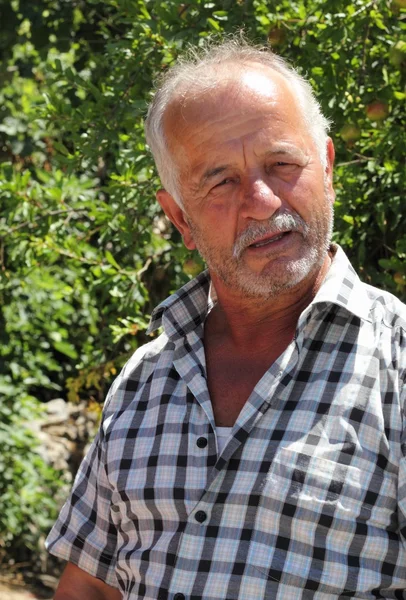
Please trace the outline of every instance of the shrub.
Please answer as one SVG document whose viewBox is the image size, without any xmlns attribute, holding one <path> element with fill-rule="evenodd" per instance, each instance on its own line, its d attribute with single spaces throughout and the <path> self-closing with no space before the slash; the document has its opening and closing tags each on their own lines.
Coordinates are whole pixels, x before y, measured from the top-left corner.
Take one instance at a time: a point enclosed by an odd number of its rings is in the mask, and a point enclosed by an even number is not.
<svg viewBox="0 0 406 600">
<path fill-rule="evenodd" d="M 145 341 L 145 328 L 153 305 L 189 278 L 191 258 L 153 200 L 159 183 L 143 135 L 143 120 L 154 76 L 169 66 L 188 43 L 199 44 L 210 34 L 223 34 L 244 26 L 249 38 L 269 43 L 310 78 L 325 112 L 332 119 L 337 155 L 336 178 L 336 237 L 366 280 L 406 298 L 406 242 L 402 198 L 404 176 L 405 110 L 404 9 L 388 0 L 379 3 L 362 0 L 221 0 L 180 3 L 176 0 L 38 0 L 0 0 L 0 102 L 2 120 L 0 126 L 0 382 L 3 449 L 3 467 L 0 471 L 0 531 L 3 547 L 27 546 L 31 549 L 54 516 L 58 477 L 39 459 L 33 435 L 25 428 L 40 404 L 57 395 L 101 402 L 115 373 L 137 346 Z M 203 266 L 196 255 L 192 261 Z"/>
</svg>

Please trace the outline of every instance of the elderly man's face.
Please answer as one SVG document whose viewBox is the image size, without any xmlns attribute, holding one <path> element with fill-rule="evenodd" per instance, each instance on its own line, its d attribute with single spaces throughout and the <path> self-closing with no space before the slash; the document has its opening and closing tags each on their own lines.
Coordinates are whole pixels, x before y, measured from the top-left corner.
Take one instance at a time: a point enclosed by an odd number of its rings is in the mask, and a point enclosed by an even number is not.
<svg viewBox="0 0 406 600">
<path fill-rule="evenodd" d="M 216 86 L 202 93 L 190 94 L 180 103 L 175 103 L 169 108 L 165 117 L 165 131 L 180 175 L 181 189 L 185 211 L 181 212 L 167 192 L 161 191 L 157 196 L 168 215 L 181 232 L 188 249 L 197 248 L 208 264 L 213 278 L 235 292 L 254 297 L 269 297 L 290 289 L 318 271 L 325 260 L 332 229 L 332 204 L 334 196 L 332 188 L 331 171 L 334 152 L 331 141 L 328 146 L 328 166 L 324 169 L 295 97 L 283 77 L 262 66 L 255 65 L 244 70 L 225 71 L 222 78 L 218 77 Z"/>
</svg>

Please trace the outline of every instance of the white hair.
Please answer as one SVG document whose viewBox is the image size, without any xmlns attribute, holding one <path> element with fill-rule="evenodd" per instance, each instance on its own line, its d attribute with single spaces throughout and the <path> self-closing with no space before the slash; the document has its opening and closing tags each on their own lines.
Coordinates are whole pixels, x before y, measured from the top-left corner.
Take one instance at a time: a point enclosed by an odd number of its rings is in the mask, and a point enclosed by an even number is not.
<svg viewBox="0 0 406 600">
<path fill-rule="evenodd" d="M 149 108 L 145 124 L 146 139 L 154 158 L 162 184 L 173 197 L 179 206 L 183 207 L 177 168 L 171 156 L 164 129 L 164 117 L 167 107 L 177 98 L 182 99 L 192 87 L 194 94 L 200 90 L 215 86 L 215 71 L 227 64 L 238 66 L 245 66 L 259 64 L 267 66 L 284 77 L 291 86 L 301 108 L 305 122 L 316 146 L 323 168 L 327 163 L 327 150 L 326 145 L 330 122 L 322 113 L 320 106 L 309 83 L 283 58 L 273 53 L 269 48 L 250 45 L 242 35 L 232 37 L 221 43 L 206 42 L 202 48 L 190 48 L 161 79 Z"/>
</svg>

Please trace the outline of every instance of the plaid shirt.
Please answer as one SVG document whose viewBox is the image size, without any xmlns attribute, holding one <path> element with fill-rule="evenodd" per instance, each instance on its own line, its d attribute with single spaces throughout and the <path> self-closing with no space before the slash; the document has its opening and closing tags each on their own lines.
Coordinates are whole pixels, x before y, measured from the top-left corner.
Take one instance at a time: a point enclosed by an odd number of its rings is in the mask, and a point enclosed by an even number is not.
<svg viewBox="0 0 406 600">
<path fill-rule="evenodd" d="M 121 590 L 125 599 L 170 600 L 280 600 L 356 598 L 406 598 L 406 439 L 404 420 L 406 357 L 406 308 L 393 296 L 361 283 L 339 247 L 328 275 L 313 302 L 301 313 L 294 341 L 261 378 L 240 413 L 222 455 L 218 456 L 214 420 L 205 375 L 203 325 L 209 308 L 209 276 L 205 272 L 162 303 L 154 312 L 150 331 L 162 325 L 164 333 L 135 353 L 109 391 L 101 429 L 78 473 L 71 496 L 47 540 L 48 551 L 73 562 L 86 571 Z"/>
</svg>

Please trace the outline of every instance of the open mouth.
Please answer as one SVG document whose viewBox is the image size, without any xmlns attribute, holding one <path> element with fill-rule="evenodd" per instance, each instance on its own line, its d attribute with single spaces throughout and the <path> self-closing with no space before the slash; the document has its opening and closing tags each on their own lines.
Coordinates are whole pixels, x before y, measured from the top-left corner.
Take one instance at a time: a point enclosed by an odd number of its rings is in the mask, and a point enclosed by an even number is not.
<svg viewBox="0 0 406 600">
<path fill-rule="evenodd" d="M 278 241 L 290 234 L 290 231 L 286 231 L 274 236 L 266 238 L 254 243 L 249 246 L 251 248 L 258 248 L 269 245 Z"/>
</svg>

